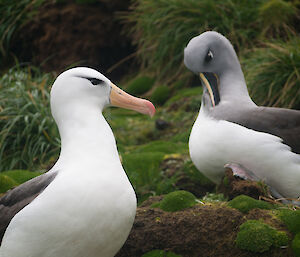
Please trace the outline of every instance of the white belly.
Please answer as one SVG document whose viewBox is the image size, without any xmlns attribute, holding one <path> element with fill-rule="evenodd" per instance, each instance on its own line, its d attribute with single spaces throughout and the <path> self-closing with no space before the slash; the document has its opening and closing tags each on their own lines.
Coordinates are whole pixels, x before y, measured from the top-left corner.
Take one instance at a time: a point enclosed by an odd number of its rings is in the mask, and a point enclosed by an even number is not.
<svg viewBox="0 0 300 257">
<path fill-rule="evenodd" d="M 40 195 L 13 218 L 4 236 L 0 250 L 0 257 L 110 257 L 114 256 L 124 243 L 131 229 L 134 220 L 136 207 L 136 199 L 134 191 L 125 175 L 120 179 L 106 179 L 105 176 L 99 177 L 91 176 L 81 177 L 77 179 L 75 173 L 72 179 L 63 178 L 64 174 L 59 174 L 57 178 L 46 188 L 44 192 Z M 101 183 L 96 183 L 96 181 L 101 181 Z"/>
<path fill-rule="evenodd" d="M 237 163 L 252 171 L 262 180 L 275 189 L 283 196 L 297 198 L 300 194 L 300 156 L 291 152 L 289 147 L 281 142 L 280 138 L 269 134 L 255 131 L 233 123 L 222 120 L 215 120 L 205 115 L 204 111 L 200 111 L 199 115 L 192 129 L 189 142 L 189 149 L 191 158 L 197 168 L 205 175 L 215 183 L 219 183 L 224 175 L 224 165 L 228 163 Z"/>
</svg>

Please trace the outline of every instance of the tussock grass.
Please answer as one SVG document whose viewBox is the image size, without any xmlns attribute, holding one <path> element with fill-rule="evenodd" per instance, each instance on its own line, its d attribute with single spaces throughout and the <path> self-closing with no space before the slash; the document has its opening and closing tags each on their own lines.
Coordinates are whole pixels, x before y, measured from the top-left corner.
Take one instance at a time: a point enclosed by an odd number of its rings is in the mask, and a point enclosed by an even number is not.
<svg viewBox="0 0 300 257">
<path fill-rule="evenodd" d="M 253 99 L 257 104 L 277 107 L 300 108 L 300 39 L 296 37 L 287 42 L 279 41 L 275 41 L 271 43 L 265 43 L 265 46 L 261 48 L 256 48 L 244 62 L 243 68 L 245 72 L 246 79 L 248 84 L 248 88 Z"/>
<path fill-rule="evenodd" d="M 206 30 L 216 30 L 226 35 L 237 48 L 241 45 L 247 45 L 252 44 L 259 33 L 258 12 L 258 8 L 264 1 L 255 0 L 251 1 L 225 0 L 201 0 L 197 1 L 191 0 L 139 0 L 132 3 L 130 12 L 122 15 L 123 19 L 130 24 L 130 32 L 138 48 L 137 54 L 141 61 L 143 67 L 152 70 L 159 79 L 163 79 L 171 80 L 185 71 L 183 63 L 183 50 L 190 39 Z"/>
<path fill-rule="evenodd" d="M 2 58 L 6 57 L 7 55 L 10 43 L 15 32 L 19 29 L 29 20 L 36 14 L 38 8 L 45 0 L 0 0 L 0 14 L 1 12 L 0 19 L 0 58 L 2 55 Z"/>
<path fill-rule="evenodd" d="M 37 69 L 29 68 L 26 69 L 16 68 L 10 70 L 0 78 L 0 148 L 0 171 L 15 169 L 26 169 L 33 170 L 38 166 L 46 165 L 52 157 L 57 155 L 59 150 L 59 138 L 55 123 L 50 113 L 49 96 L 50 85 L 53 83 L 53 77 L 49 74 L 41 74 Z"/>
</svg>

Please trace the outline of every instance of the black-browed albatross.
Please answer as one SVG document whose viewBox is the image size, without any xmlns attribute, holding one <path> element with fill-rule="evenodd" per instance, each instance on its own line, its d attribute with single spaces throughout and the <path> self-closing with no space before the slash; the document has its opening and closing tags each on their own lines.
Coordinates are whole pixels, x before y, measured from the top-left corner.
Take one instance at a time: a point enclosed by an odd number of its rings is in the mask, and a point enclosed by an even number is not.
<svg viewBox="0 0 300 257">
<path fill-rule="evenodd" d="M 239 61 L 232 45 L 225 37 L 215 31 L 209 31 L 191 39 L 184 51 L 184 62 L 187 68 L 199 75 L 204 87 L 200 111 L 191 131 L 189 142 L 190 156 L 196 167 L 215 183 L 219 183 L 224 175 L 224 165 L 231 167 L 234 173 L 247 175 L 248 171 L 254 172 L 247 177 L 264 181 L 270 188 L 275 197 L 298 198 L 300 193 L 300 111 L 280 108 L 264 107 L 257 106 L 250 98 Z"/>
<path fill-rule="evenodd" d="M 121 165 L 114 136 L 110 127 L 102 115 L 103 108 L 108 105 L 119 106 L 153 116 L 155 112 L 155 108 L 149 101 L 131 96 L 120 89 L 102 74 L 95 70 L 83 67 L 77 67 L 64 72 L 58 76 L 51 89 L 51 110 L 58 127 L 61 138 L 61 151 L 58 161 L 50 171 L 23 184 L 10 191 L 0 199 L 0 257 L 113 257 L 124 243 L 130 231 L 134 220 L 136 208 L 136 197 L 133 189 Z"/>
</svg>

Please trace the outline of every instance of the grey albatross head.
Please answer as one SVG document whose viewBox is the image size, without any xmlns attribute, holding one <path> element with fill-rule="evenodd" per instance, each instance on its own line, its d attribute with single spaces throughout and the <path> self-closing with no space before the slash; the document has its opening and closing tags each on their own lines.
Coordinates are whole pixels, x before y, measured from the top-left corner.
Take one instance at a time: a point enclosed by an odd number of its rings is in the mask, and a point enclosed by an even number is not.
<svg viewBox="0 0 300 257">
<path fill-rule="evenodd" d="M 223 102 L 246 102 L 253 103 L 249 96 L 244 77 L 238 58 L 234 49 L 230 42 L 225 37 L 218 33 L 213 31 L 207 31 L 191 39 L 184 51 L 184 62 L 187 68 L 199 76 L 204 87 L 203 99 L 202 104 L 208 109 L 214 108 Z"/>
</svg>

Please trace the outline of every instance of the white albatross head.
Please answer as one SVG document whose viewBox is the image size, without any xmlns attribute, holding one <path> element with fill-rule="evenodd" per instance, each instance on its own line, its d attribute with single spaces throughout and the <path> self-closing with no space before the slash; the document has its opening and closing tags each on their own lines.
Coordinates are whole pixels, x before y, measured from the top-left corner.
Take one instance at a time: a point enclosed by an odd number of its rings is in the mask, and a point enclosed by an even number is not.
<svg viewBox="0 0 300 257">
<path fill-rule="evenodd" d="M 67 119 L 71 118 L 70 116 L 78 118 L 84 115 L 88 115 L 92 112 L 101 112 L 106 106 L 110 105 L 124 108 L 134 110 L 141 113 L 150 115 L 152 117 L 155 112 L 155 108 L 150 101 L 132 96 L 120 89 L 101 73 L 93 69 L 84 67 L 76 67 L 68 70 L 59 75 L 52 86 L 50 99 L 51 105 L 51 111 L 53 116 L 57 123 L 60 123 Z"/>
</svg>

